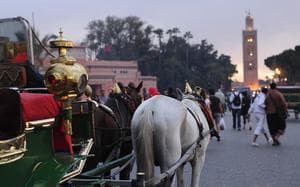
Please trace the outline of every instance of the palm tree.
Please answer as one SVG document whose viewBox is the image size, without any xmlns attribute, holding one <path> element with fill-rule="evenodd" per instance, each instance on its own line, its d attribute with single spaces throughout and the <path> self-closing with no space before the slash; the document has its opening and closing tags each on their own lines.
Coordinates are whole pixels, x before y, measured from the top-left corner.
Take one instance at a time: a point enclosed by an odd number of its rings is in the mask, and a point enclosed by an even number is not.
<svg viewBox="0 0 300 187">
<path fill-rule="evenodd" d="M 177 36 L 178 32 L 179 34 L 180 32 L 179 28 L 175 27 L 171 29 L 166 30 L 168 31 L 165 33 L 169 35 L 169 40 L 173 38 L 173 35 Z"/>
<path fill-rule="evenodd" d="M 189 46 L 189 41 L 192 37 L 193 39 L 193 36 L 190 31 L 186 31 L 188 32 L 185 32 L 184 37 L 186 41 L 187 45 L 186 46 L 186 64 L 188 68 L 189 60 L 189 48 L 190 44 Z"/>
<path fill-rule="evenodd" d="M 161 61 L 161 57 L 162 47 L 162 40 L 164 31 L 161 29 L 159 28 L 153 31 L 153 34 L 154 32 L 157 36 L 159 41 L 159 62 L 158 62 L 160 66 Z"/>
</svg>

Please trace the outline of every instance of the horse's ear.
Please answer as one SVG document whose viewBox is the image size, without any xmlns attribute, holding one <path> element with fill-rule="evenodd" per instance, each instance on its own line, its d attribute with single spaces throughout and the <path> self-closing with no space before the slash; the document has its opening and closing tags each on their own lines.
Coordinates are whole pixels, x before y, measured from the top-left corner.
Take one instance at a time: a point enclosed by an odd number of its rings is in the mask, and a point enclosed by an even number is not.
<svg viewBox="0 0 300 187">
<path fill-rule="evenodd" d="M 116 83 L 115 83 L 112 89 L 112 92 L 118 94 L 122 92 L 118 84 Z"/>
<path fill-rule="evenodd" d="M 136 88 L 135 89 L 137 93 L 138 91 L 138 94 L 143 86 L 143 82 L 142 80 Z"/>
<path fill-rule="evenodd" d="M 179 100 L 183 100 L 182 99 L 184 95 L 182 91 L 178 88 L 176 88 L 177 95 L 177 99 Z"/>
</svg>

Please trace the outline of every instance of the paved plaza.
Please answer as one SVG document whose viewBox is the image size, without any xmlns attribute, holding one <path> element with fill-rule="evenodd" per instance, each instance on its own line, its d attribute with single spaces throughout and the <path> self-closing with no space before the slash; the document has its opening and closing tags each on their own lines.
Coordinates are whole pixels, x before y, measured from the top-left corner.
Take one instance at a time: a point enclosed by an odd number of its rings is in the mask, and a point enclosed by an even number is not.
<svg viewBox="0 0 300 187">
<path fill-rule="evenodd" d="M 228 128 L 221 133 L 221 141 L 217 143 L 216 138 L 213 138 L 208 147 L 207 151 L 205 164 L 201 176 L 201 180 L 199 186 L 204 187 L 300 187 L 300 181 L 300 121 L 290 117 L 287 121 L 287 127 L 285 135 L 280 138 L 282 145 L 277 147 L 275 147 L 268 143 L 262 135 L 258 137 L 257 142 L 260 144 L 259 147 L 254 147 L 250 144 L 253 137 L 253 132 L 248 129 L 239 131 L 232 129 L 232 120 L 231 113 L 227 112 L 225 116 L 225 120 Z M 185 186 L 189 186 L 190 184 L 191 169 L 189 165 L 186 165 L 185 170 Z M 135 178 L 135 167 L 131 177 Z M 159 175 L 159 169 L 156 167 L 156 175 Z"/>
<path fill-rule="evenodd" d="M 275 147 L 270 144 L 268 144 L 263 136 L 259 136 L 257 142 L 261 145 L 258 147 L 251 146 L 251 142 L 253 135 L 253 131 L 246 130 L 236 131 L 232 129 L 232 122 L 231 113 L 226 113 L 226 120 L 228 129 L 222 132 L 222 138 L 221 142 L 217 142 L 214 138 L 209 145 L 207 152 L 206 160 L 201 177 L 200 187 L 295 187 L 300 186 L 300 138 L 299 134 L 300 130 L 300 120 L 296 120 L 291 118 L 287 120 L 287 125 L 286 134 L 281 139 L 282 145 L 278 147 Z M 191 171 L 187 168 L 186 175 Z"/>
</svg>

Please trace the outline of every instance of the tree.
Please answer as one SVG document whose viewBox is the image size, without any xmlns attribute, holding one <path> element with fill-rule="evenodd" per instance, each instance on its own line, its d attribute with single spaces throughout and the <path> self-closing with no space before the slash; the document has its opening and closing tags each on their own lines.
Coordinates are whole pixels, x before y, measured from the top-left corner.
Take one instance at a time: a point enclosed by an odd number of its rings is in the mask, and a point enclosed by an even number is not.
<svg viewBox="0 0 300 187">
<path fill-rule="evenodd" d="M 169 36 L 166 41 L 163 40 L 164 36 L 164 31 L 159 28 L 155 28 L 151 25 L 147 25 L 137 17 L 133 16 L 122 18 L 108 16 L 105 21 L 99 20 L 90 21 L 87 28 L 88 32 L 86 39 L 89 47 L 97 52 L 97 58 L 108 60 L 116 59 L 121 60 L 137 60 L 139 69 L 143 75 L 153 75 L 158 77 L 158 89 L 163 90 L 170 86 L 182 88 L 185 80 L 189 80 L 191 84 L 200 86 L 206 88 L 218 88 L 222 85 L 229 89 L 232 75 L 236 72 L 236 66 L 231 64 L 231 60 L 229 56 L 223 54 L 219 55 L 212 44 L 209 44 L 206 40 L 202 40 L 200 44 L 196 44 L 190 45 L 189 40 L 194 37 L 190 31 L 180 35 L 180 28 L 174 27 L 165 32 Z M 158 45 L 155 39 L 152 34 L 154 34 L 158 40 Z"/>
<path fill-rule="evenodd" d="M 265 65 L 272 70 L 275 71 L 276 68 L 279 68 L 281 72 L 280 76 L 283 78 L 287 78 L 288 83 L 291 84 L 299 83 L 300 81 L 300 76 L 299 72 L 300 66 L 300 46 L 295 46 L 294 50 L 292 49 L 288 49 L 277 55 L 274 55 L 265 59 Z"/>
<path fill-rule="evenodd" d="M 187 46 L 186 49 L 186 64 L 188 67 L 189 61 L 189 48 L 190 44 L 189 46 L 189 41 L 192 37 L 193 39 L 193 36 L 190 31 L 186 32 L 185 31 L 184 37 L 186 40 L 187 45 L 185 46 Z"/>
</svg>

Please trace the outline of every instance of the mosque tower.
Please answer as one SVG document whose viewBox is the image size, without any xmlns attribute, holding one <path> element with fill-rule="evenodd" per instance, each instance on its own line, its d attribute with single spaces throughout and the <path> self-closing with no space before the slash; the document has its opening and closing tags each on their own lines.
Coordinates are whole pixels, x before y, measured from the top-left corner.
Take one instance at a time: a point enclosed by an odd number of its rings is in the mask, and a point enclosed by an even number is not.
<svg viewBox="0 0 300 187">
<path fill-rule="evenodd" d="M 244 80 L 244 86 L 250 87 L 251 90 L 255 90 L 259 88 L 258 81 L 258 65 L 257 44 L 257 31 L 254 29 L 253 24 L 253 19 L 250 15 L 250 12 L 248 12 L 245 21 L 245 29 L 242 34 L 243 36 L 243 60 Z"/>
</svg>

